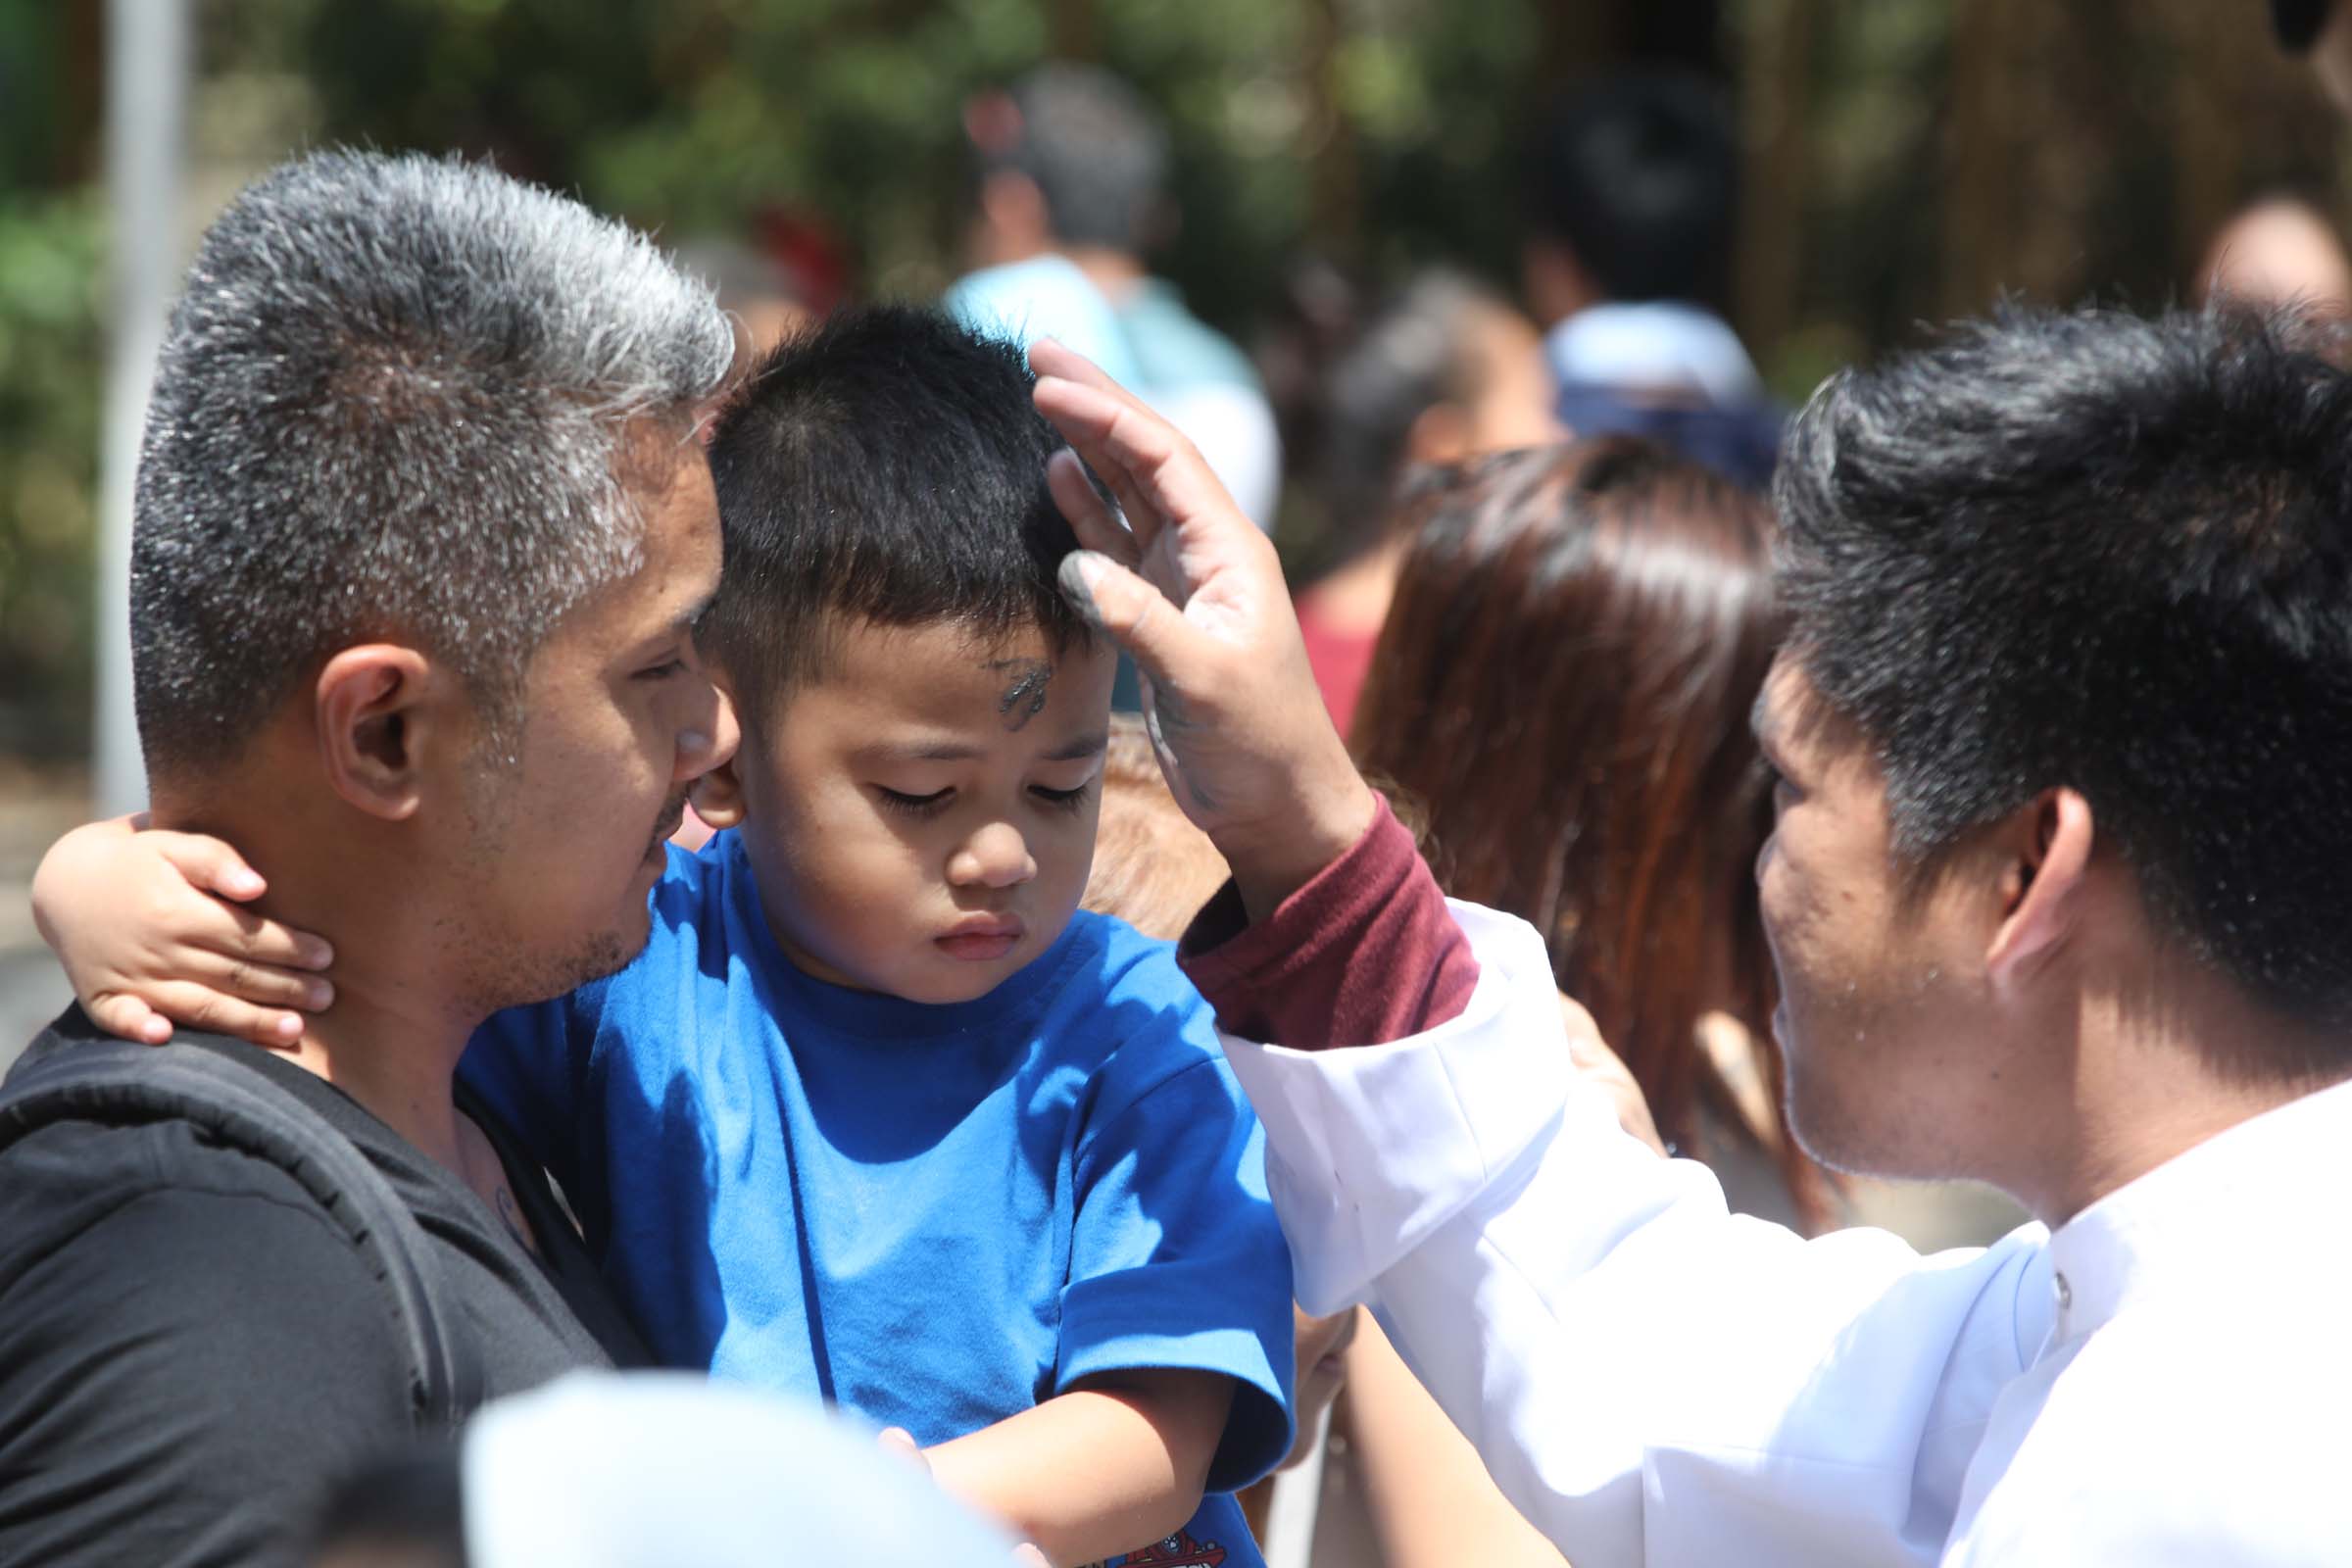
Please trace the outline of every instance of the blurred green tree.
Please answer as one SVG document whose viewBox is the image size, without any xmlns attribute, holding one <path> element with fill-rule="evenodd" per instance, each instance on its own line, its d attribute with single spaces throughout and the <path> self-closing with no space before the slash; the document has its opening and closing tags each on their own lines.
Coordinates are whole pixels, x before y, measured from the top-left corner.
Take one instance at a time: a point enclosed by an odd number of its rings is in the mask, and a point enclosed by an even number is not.
<svg viewBox="0 0 2352 1568">
<path fill-rule="evenodd" d="M 103 353 L 100 323 L 104 271 L 99 204 L 86 182 L 94 168 L 97 50 L 94 7 L 0 4 L 0 755 L 74 756 L 85 741 L 94 610 L 90 572 Z"/>
</svg>

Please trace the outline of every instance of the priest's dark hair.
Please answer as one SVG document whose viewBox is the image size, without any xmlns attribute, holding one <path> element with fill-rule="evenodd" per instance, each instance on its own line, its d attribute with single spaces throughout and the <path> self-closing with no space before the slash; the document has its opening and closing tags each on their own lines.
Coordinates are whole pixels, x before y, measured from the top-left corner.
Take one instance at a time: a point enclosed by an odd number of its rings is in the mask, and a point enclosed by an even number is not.
<svg viewBox="0 0 2352 1568">
<path fill-rule="evenodd" d="M 2095 307 L 2067 312 L 2018 306 L 1953 329 L 1930 346 L 1830 380 L 1791 426 L 1776 489 L 1792 651 L 1820 702 L 1856 726 L 1886 770 L 1895 844 L 1918 887 L 1975 831 L 2064 786 L 2087 799 L 2101 842 L 2121 853 L 2160 929 L 2276 1013 L 2328 1030 L 2352 1023 L 2352 905 L 2342 885 L 2352 855 L 2352 376 L 2336 365 L 2326 330 L 2290 316 L 2174 312 L 2154 318 Z M 2352 1041 L 2337 1061 L 2285 1060 L 2249 1042 L 2237 1068 L 2299 1075 L 2352 1064 Z"/>
</svg>

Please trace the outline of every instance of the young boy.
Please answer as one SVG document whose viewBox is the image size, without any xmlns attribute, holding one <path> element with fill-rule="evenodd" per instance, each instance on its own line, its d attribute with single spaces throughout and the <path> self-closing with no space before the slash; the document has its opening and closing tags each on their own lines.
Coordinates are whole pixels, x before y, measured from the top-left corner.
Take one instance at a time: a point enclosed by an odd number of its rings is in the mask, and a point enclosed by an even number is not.
<svg viewBox="0 0 2352 1568">
<path fill-rule="evenodd" d="M 497 1015 L 477 1038 L 463 1070 L 562 1182 L 604 1267 L 665 1362 L 827 1398 L 913 1434 L 942 1486 L 1000 1516 L 1055 1561 L 1243 1567 L 1260 1562 L 1230 1493 L 1270 1468 L 1290 1446 L 1290 1269 L 1264 1188 L 1259 1132 L 1218 1051 L 1208 1012 L 1162 945 L 1077 906 L 1093 852 L 1114 655 L 1068 609 L 1054 574 L 1074 541 L 1043 484 L 1056 438 L 1032 408 L 1022 352 L 914 308 L 846 312 L 772 355 L 721 417 L 710 448 L 724 528 L 724 581 L 697 635 L 744 729 L 739 755 L 697 786 L 696 810 L 721 832 L 693 857 L 671 849 L 647 949 L 626 970 L 557 1001 Z M 75 896 L 75 908 L 43 907 L 73 969 L 95 943 L 122 943 L 112 898 Z M 677 679 L 686 666 L 667 657 L 635 678 Z"/>
</svg>

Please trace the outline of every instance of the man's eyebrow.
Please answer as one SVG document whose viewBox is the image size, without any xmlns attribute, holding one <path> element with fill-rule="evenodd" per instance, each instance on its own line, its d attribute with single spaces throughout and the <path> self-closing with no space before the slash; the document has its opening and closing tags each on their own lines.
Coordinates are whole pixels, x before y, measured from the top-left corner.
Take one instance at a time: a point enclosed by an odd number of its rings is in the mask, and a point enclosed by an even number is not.
<svg viewBox="0 0 2352 1568">
<path fill-rule="evenodd" d="M 690 634 L 695 631 L 714 601 L 716 589 L 702 595 L 674 620 L 670 629 L 673 634 Z"/>
</svg>

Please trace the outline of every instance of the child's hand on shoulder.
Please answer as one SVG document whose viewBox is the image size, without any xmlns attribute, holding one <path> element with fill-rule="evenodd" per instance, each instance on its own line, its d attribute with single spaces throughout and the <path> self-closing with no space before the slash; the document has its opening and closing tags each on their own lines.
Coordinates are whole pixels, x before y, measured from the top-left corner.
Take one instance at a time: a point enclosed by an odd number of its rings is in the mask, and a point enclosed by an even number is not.
<svg viewBox="0 0 2352 1568">
<path fill-rule="evenodd" d="M 241 907 L 264 895 L 268 884 L 228 844 L 210 837 L 151 829 L 143 814 L 88 824 L 62 837 L 45 856 L 31 887 L 35 924 L 60 960 L 83 1009 L 100 1028 L 127 1039 L 160 1046 L 171 1039 L 174 1022 L 284 1050 L 296 1043 L 305 1029 L 301 1010 L 319 1011 L 333 1002 L 332 986 L 319 974 L 333 959 L 328 943 Z"/>
</svg>

